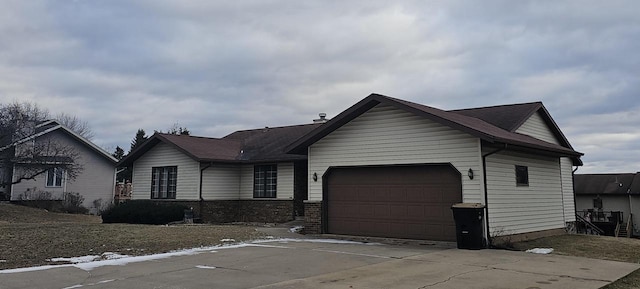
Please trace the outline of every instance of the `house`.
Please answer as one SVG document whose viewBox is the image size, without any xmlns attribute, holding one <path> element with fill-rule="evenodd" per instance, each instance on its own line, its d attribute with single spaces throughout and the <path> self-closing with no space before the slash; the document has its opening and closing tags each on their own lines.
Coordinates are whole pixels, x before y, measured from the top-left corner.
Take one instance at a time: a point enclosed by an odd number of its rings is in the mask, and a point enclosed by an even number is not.
<svg viewBox="0 0 640 289">
<path fill-rule="evenodd" d="M 582 216 L 587 217 L 597 225 L 606 229 L 618 223 L 626 224 L 631 217 L 631 235 L 640 235 L 638 224 L 640 224 L 640 172 L 636 173 L 587 174 L 575 174 L 575 185 L 576 211 Z M 609 227 L 607 223 L 613 224 Z"/>
<path fill-rule="evenodd" d="M 279 127 L 269 127 L 235 132 L 222 138 L 213 138 L 157 133 L 121 161 L 119 167 L 132 167 L 132 199 L 150 199 L 163 202 L 177 202 L 192 207 L 204 222 L 232 222 L 237 221 L 260 222 L 286 222 L 303 213 L 307 189 L 306 172 L 307 166 L 306 155 L 286 154 L 283 148 L 322 124 L 322 120 L 314 124 Z"/>
<path fill-rule="evenodd" d="M 60 147 L 67 149 L 69 153 L 74 155 L 72 160 L 81 167 L 76 176 L 72 179 L 64 169 L 57 167 L 53 167 L 32 179 L 21 181 L 10 186 L 8 194 L 11 201 L 33 200 L 47 198 L 54 200 L 61 200 L 65 198 L 67 193 L 79 193 L 84 199 L 82 205 L 92 213 L 96 213 L 101 209 L 113 202 L 113 194 L 114 190 L 116 159 L 107 152 L 90 141 L 54 120 L 50 120 L 37 125 L 33 134 L 1 149 L 5 152 L 10 152 L 14 153 L 28 146 L 37 146 L 41 144 L 56 144 Z M 19 174 L 29 164 L 17 160 L 15 166 L 8 171 L 9 178 L 15 183 Z M 10 151 L 9 148 L 16 148 Z"/>
<path fill-rule="evenodd" d="M 452 203 L 479 203 L 486 206 L 485 214 L 484 236 L 488 242 L 493 237 L 511 235 L 515 238 L 525 238 L 565 232 L 565 227 L 575 222 L 575 214 L 572 175 L 573 166 L 581 166 L 581 153 L 574 150 L 545 107 L 539 102 L 447 111 L 373 93 L 285 148 L 288 153 L 308 156 L 308 199 L 305 203 L 305 232 L 455 241 L 456 232 L 451 210 Z"/>
</svg>

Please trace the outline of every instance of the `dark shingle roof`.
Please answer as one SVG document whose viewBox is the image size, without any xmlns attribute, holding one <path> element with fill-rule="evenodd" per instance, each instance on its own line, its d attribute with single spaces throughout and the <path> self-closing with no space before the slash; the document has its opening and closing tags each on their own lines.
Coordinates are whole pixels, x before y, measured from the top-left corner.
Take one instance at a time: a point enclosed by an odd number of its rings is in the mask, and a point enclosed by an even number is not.
<svg viewBox="0 0 640 289">
<path fill-rule="evenodd" d="M 508 131 L 513 132 L 519 127 L 542 106 L 542 102 L 534 102 L 532 103 L 514 104 L 466 109 L 453 110 L 449 111 L 452 112 L 480 119 L 493 125 Z"/>
<path fill-rule="evenodd" d="M 640 188 L 636 188 L 633 186 L 640 186 L 640 178 L 639 174 L 629 173 L 620 173 L 618 174 L 575 174 L 574 179 L 575 193 L 581 195 L 596 195 L 615 194 L 640 193 Z"/>
<path fill-rule="evenodd" d="M 302 155 L 288 154 L 284 151 L 284 147 L 319 126 L 321 124 L 310 124 L 306 125 L 289 126 L 238 131 L 221 138 L 212 138 L 182 135 L 156 133 L 137 149 L 132 152 L 120 162 L 119 166 L 127 166 L 144 154 L 161 141 L 171 146 L 197 161 L 204 162 L 225 162 L 229 163 L 306 160 L 306 156 Z"/>
<path fill-rule="evenodd" d="M 242 148 L 240 141 L 201 137 L 181 135 L 165 134 L 157 134 L 158 138 L 174 146 L 196 160 L 201 161 L 225 161 L 236 160 Z"/>
<path fill-rule="evenodd" d="M 243 153 L 239 158 L 240 160 L 253 161 L 290 160 L 305 160 L 306 156 L 291 154 L 287 154 L 284 149 L 289 144 L 321 125 L 322 124 L 309 124 L 302 125 L 279 127 L 237 131 L 224 137 L 223 140 L 230 140 L 241 141 Z"/>
</svg>

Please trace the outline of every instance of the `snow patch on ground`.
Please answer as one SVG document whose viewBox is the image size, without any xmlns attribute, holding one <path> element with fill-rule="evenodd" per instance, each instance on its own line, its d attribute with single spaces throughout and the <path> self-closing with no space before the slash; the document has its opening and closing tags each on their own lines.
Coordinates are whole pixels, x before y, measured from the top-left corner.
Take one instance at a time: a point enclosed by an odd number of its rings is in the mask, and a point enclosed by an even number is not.
<svg viewBox="0 0 640 289">
<path fill-rule="evenodd" d="M 220 242 L 235 242 L 235 239 L 221 239 Z"/>
<path fill-rule="evenodd" d="M 52 258 L 51 261 L 64 261 L 73 263 L 74 264 L 51 265 L 12 269 L 0 270 L 0 274 L 6 274 L 26 272 L 46 270 L 55 268 L 72 267 L 78 268 L 87 271 L 104 266 L 120 266 L 132 263 L 163 259 L 173 257 L 199 254 L 205 252 L 216 252 L 216 250 L 250 247 L 263 247 L 289 249 L 290 247 L 274 245 L 268 245 L 265 243 L 278 243 L 285 244 L 291 242 L 325 243 L 340 244 L 382 245 L 378 243 L 369 243 L 343 240 L 327 239 L 299 239 L 287 238 L 277 239 L 269 239 L 257 240 L 247 243 L 229 244 L 180 250 L 157 254 L 138 256 L 121 255 L 116 253 L 106 252 L 99 256 L 93 255 L 69 258 Z"/>
<path fill-rule="evenodd" d="M 527 253 L 544 254 L 550 254 L 555 249 L 551 248 L 536 248 L 532 249 L 526 250 Z"/>
<path fill-rule="evenodd" d="M 320 243 L 343 244 L 349 244 L 372 245 L 382 245 L 379 243 L 373 243 L 354 241 L 343 240 L 331 239 L 304 239 L 284 238 L 279 239 L 265 240 L 259 240 L 252 242 L 258 244 L 262 243 L 277 242 L 281 243 L 296 242 Z"/>
<path fill-rule="evenodd" d="M 304 226 L 294 226 L 289 229 L 290 232 L 295 233 L 300 233 L 304 228 Z"/>
<path fill-rule="evenodd" d="M 131 256 L 127 255 L 123 255 L 116 253 L 110 252 L 106 252 L 100 255 L 90 255 L 78 257 L 69 257 L 71 258 L 64 257 L 52 258 L 47 261 L 54 262 L 67 262 L 75 264 L 80 263 L 86 263 L 95 261 L 106 260 L 112 260 L 126 258 Z"/>
<path fill-rule="evenodd" d="M 197 267 L 195 268 L 206 269 L 216 269 L 216 267 L 203 265 L 198 265 L 194 267 Z"/>
</svg>

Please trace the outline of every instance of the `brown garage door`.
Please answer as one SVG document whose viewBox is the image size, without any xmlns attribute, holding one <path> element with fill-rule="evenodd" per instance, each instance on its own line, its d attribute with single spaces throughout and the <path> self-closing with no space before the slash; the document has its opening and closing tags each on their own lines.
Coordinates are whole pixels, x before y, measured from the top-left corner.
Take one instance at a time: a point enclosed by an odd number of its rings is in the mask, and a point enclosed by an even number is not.
<svg viewBox="0 0 640 289">
<path fill-rule="evenodd" d="M 449 165 L 427 165 L 420 166 L 359 167 L 355 168 L 335 168 L 330 171 L 327 181 L 328 227 L 329 233 L 338 234 L 451 241 L 456 241 L 455 226 L 451 210 L 451 204 L 462 202 L 461 175 Z"/>
</svg>

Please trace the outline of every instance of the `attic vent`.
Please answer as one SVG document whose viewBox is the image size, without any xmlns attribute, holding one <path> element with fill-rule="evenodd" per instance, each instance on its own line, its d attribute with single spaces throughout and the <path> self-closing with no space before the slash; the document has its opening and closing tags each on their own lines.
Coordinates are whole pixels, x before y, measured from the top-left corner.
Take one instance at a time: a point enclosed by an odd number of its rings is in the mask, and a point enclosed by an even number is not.
<svg viewBox="0 0 640 289">
<path fill-rule="evenodd" d="M 315 119 L 314 118 L 313 123 L 325 123 L 329 120 L 327 119 L 326 118 L 326 113 L 319 113 L 319 119 Z"/>
</svg>

